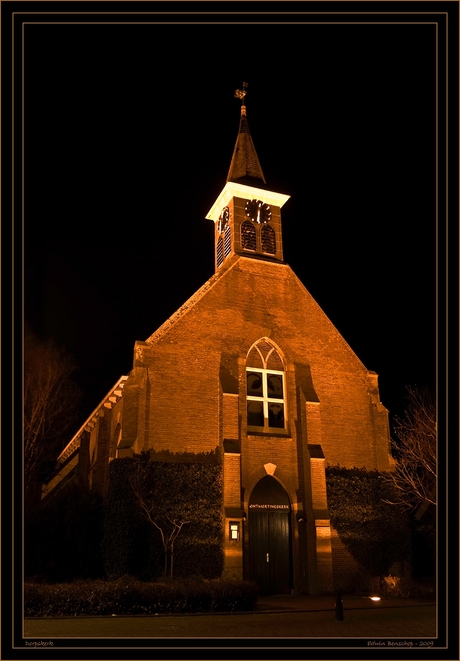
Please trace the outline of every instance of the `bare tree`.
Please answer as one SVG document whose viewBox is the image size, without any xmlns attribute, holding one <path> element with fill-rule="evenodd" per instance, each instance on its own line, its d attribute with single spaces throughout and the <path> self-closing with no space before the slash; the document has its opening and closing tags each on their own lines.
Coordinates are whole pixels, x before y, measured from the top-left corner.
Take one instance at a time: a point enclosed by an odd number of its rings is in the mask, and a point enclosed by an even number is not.
<svg viewBox="0 0 460 661">
<path fill-rule="evenodd" d="M 395 431 L 396 439 L 392 439 L 391 443 L 394 457 L 396 461 L 395 470 L 388 473 L 388 479 L 392 482 L 395 489 L 396 497 L 393 504 L 397 504 L 408 510 L 417 511 L 419 515 L 430 505 L 436 505 L 437 453 L 437 433 L 436 402 L 430 391 L 425 388 L 407 387 L 407 396 L 408 404 L 403 418 L 395 418 Z"/>
<path fill-rule="evenodd" d="M 43 341 L 27 326 L 24 333 L 23 413 L 24 471 L 24 480 L 26 508 L 32 503 L 47 464 L 55 460 L 60 450 L 64 435 L 76 419 L 76 411 L 80 396 L 80 390 L 70 378 L 76 367 L 69 355 L 64 350 L 57 347 L 50 341 Z"/>
<path fill-rule="evenodd" d="M 136 467 L 131 476 L 130 481 L 131 488 L 135 496 L 137 504 L 145 518 L 159 531 L 164 549 L 164 575 L 166 578 L 168 571 L 168 556 L 170 559 L 170 577 L 173 578 L 174 543 L 181 531 L 183 526 L 191 522 L 182 520 L 176 517 L 172 518 L 163 512 L 162 516 L 159 511 L 161 508 L 148 483 L 148 473 L 145 462 L 137 462 Z"/>
</svg>

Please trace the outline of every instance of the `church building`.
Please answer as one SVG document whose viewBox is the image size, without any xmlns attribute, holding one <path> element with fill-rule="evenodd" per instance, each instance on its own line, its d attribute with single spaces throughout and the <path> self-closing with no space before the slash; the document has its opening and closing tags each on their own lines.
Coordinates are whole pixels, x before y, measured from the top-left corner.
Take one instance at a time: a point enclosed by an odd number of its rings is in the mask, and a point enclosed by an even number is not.
<svg viewBox="0 0 460 661">
<path fill-rule="evenodd" d="M 249 130 L 245 103 L 246 85 L 237 94 L 242 102 L 239 130 L 225 186 L 206 217 L 214 223 L 215 274 L 146 340 L 135 342 L 132 371 L 122 376 L 62 452 L 53 477 L 43 487 L 42 498 L 46 500 L 76 479 L 84 480 L 87 487 L 103 495 L 107 489 L 108 464 L 114 459 L 143 453 L 190 453 L 219 452 L 222 459 L 223 481 L 222 533 L 224 556 L 223 576 L 256 580 L 264 593 L 322 593 L 341 588 L 345 550 L 331 524 L 326 491 L 326 465 L 384 471 L 391 469 L 388 412 L 380 401 L 377 374 L 365 367 L 283 258 L 282 209 L 289 197 L 271 189 L 266 183 Z"/>
</svg>

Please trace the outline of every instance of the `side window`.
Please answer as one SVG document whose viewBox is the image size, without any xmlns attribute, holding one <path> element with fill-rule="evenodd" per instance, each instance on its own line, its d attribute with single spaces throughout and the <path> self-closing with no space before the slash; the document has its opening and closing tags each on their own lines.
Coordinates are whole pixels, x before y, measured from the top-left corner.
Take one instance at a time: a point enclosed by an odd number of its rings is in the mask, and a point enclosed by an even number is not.
<svg viewBox="0 0 460 661">
<path fill-rule="evenodd" d="M 249 353 L 247 361 L 246 377 L 247 391 L 247 422 L 248 428 L 257 428 L 261 431 L 282 430 L 286 429 L 285 375 L 281 357 L 272 344 L 264 340 L 254 346 Z"/>
</svg>

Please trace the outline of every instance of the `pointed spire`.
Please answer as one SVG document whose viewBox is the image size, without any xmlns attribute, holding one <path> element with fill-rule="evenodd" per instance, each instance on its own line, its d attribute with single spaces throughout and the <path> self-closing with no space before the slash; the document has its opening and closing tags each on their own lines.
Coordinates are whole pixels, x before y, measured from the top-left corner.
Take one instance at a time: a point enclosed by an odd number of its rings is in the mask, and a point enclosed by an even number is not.
<svg viewBox="0 0 460 661">
<path fill-rule="evenodd" d="M 236 182 L 249 185 L 256 185 L 260 187 L 261 183 L 266 184 L 265 180 L 255 149 L 250 133 L 246 114 L 245 97 L 247 93 L 247 83 L 243 83 L 243 90 L 236 90 L 235 97 L 240 98 L 242 102 L 241 109 L 241 117 L 238 135 L 230 167 L 227 178 L 227 182 Z"/>
</svg>

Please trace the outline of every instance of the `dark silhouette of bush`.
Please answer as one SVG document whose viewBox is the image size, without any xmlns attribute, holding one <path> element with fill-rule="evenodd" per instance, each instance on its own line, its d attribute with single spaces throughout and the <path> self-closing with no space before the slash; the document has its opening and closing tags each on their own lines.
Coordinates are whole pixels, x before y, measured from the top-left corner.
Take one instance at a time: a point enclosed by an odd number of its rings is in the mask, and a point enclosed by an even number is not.
<svg viewBox="0 0 460 661">
<path fill-rule="evenodd" d="M 103 545 L 104 566 L 107 577 L 116 578 L 125 575 L 131 575 L 146 580 L 165 575 L 165 552 L 160 531 L 143 514 L 142 504 L 132 485 L 136 479 L 136 490 L 150 508 L 156 524 L 165 534 L 169 534 L 172 521 L 186 521 L 174 544 L 174 576 L 183 577 L 199 574 L 204 578 L 220 578 L 223 567 L 222 510 L 222 468 L 217 454 L 211 453 L 204 456 L 187 454 L 181 462 L 181 455 L 174 455 L 174 460 L 162 461 L 151 460 L 149 452 L 132 458 L 114 459 L 109 466 L 109 486 L 105 506 Z"/>
<path fill-rule="evenodd" d="M 26 516 L 24 528 L 24 568 L 26 577 L 39 576 L 49 581 L 60 582 L 77 578 L 86 579 L 104 577 L 101 549 L 103 518 L 103 504 L 101 498 L 93 494 L 84 494 L 76 487 L 69 487 L 68 490 L 45 506 L 31 511 Z"/>
<path fill-rule="evenodd" d="M 24 590 L 24 616 L 29 617 L 95 615 L 148 615 L 164 613 L 225 612 L 249 611 L 253 610 L 257 597 L 257 587 L 254 583 L 247 581 L 216 579 L 206 580 L 194 578 L 189 580 L 144 582 L 127 576 L 111 581 L 75 581 L 70 583 L 60 584 L 26 583 Z"/>
<path fill-rule="evenodd" d="M 326 472 L 327 494 L 332 526 L 336 529 L 342 541 L 355 560 L 373 576 L 386 576 L 395 562 L 411 562 L 411 528 L 409 518 L 397 507 L 386 502 L 392 495 L 392 486 L 379 472 L 356 468 L 348 469 L 337 466 L 328 466 Z"/>
</svg>

